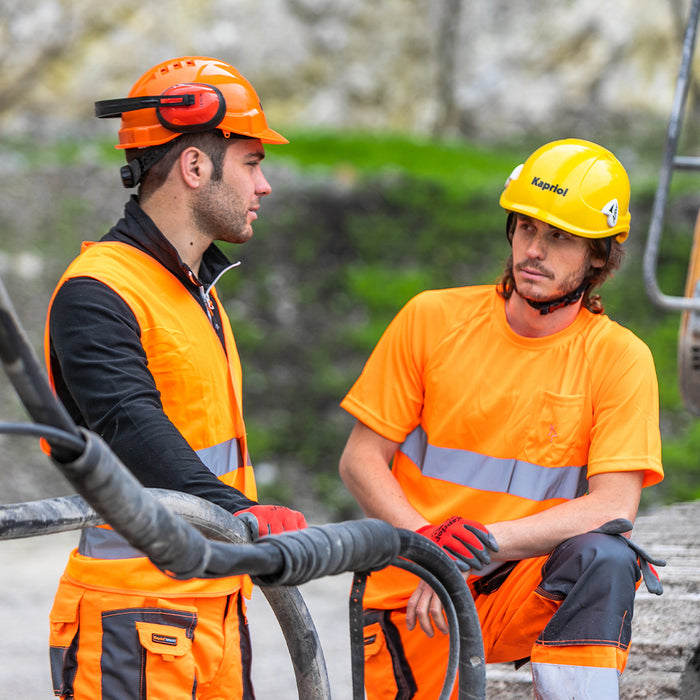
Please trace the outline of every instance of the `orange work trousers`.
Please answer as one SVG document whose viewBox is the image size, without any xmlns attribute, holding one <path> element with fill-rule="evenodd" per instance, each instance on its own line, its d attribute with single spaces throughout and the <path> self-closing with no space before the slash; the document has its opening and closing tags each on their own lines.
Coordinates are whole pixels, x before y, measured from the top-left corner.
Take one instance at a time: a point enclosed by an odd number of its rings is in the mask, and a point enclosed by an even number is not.
<svg viewBox="0 0 700 700">
<path fill-rule="evenodd" d="M 251 649 L 243 598 L 239 593 L 212 597 L 163 598 L 99 591 L 83 588 L 62 577 L 50 616 L 50 652 L 54 694 L 64 700 L 210 700 L 216 699 L 251 700 L 254 696 L 250 679 Z"/>
<path fill-rule="evenodd" d="M 584 535 L 565 542 L 550 555 L 511 563 L 491 576 L 469 581 L 482 631 L 486 663 L 524 662 L 617 669 L 620 675 L 625 668 L 630 640 L 634 595 L 642 575 L 631 549 L 618 538 L 602 535 Z M 365 664 L 365 686 L 368 700 L 435 700 L 441 693 L 446 672 L 450 638 L 437 630 L 431 639 L 417 626 L 410 632 L 406 626 L 406 608 L 390 610 L 366 610 L 364 618 Z M 451 698 L 458 696 L 456 683 Z"/>
</svg>

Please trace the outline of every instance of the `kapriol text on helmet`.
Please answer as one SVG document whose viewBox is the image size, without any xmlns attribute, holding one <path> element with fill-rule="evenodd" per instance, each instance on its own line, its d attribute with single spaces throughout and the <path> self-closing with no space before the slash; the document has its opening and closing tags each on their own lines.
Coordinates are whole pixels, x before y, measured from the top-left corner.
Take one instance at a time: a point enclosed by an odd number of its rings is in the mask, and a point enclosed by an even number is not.
<svg viewBox="0 0 700 700">
<path fill-rule="evenodd" d="M 565 196 L 568 192 L 568 187 L 565 189 L 561 188 L 558 184 L 552 184 L 544 181 L 537 177 L 534 177 L 531 183 L 533 185 L 540 188 L 544 191 L 551 191 L 558 195 Z"/>
</svg>

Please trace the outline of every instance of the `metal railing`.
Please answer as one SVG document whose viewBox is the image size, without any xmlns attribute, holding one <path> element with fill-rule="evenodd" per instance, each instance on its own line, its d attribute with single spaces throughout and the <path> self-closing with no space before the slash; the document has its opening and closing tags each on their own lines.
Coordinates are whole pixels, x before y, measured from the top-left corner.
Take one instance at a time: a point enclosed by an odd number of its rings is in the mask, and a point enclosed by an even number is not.
<svg viewBox="0 0 700 700">
<path fill-rule="evenodd" d="M 665 149 L 655 196 L 643 260 L 643 273 L 646 290 L 652 302 L 663 309 L 700 312 L 700 297 L 697 293 L 691 296 L 679 297 L 665 294 L 661 291 L 657 277 L 658 259 L 667 202 L 674 170 L 700 170 L 700 158 L 689 156 L 678 156 L 677 152 L 687 101 L 691 78 L 692 64 L 696 40 L 698 21 L 700 14 L 700 0 L 692 0 L 683 40 L 681 60 L 667 132 Z"/>
</svg>

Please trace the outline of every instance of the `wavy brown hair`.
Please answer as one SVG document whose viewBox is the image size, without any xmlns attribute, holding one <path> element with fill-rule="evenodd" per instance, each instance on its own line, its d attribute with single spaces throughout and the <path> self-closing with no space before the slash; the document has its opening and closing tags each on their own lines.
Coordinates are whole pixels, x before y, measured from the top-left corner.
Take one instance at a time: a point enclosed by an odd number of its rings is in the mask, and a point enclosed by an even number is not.
<svg viewBox="0 0 700 700">
<path fill-rule="evenodd" d="M 592 258 L 607 260 L 606 264 L 600 268 L 591 265 L 586 275 L 589 285 L 583 296 L 582 304 L 589 312 L 597 314 L 604 313 L 604 306 L 600 294 L 592 293 L 594 289 L 602 285 L 605 280 L 621 267 L 624 256 L 624 247 L 612 236 L 607 239 L 597 239 L 587 238 Z M 509 299 L 515 288 L 515 282 L 513 272 L 513 258 L 512 253 L 506 261 L 504 271 L 498 283 L 498 293 L 505 299 Z M 511 244 L 516 223 L 516 214 L 509 213 L 506 229 L 508 239 Z"/>
</svg>

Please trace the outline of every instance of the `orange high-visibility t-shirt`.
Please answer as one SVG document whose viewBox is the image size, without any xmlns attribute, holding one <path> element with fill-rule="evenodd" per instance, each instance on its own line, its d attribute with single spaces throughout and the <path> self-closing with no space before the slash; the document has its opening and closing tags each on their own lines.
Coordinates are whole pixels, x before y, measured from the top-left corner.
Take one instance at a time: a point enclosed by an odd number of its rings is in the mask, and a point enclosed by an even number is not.
<svg viewBox="0 0 700 700">
<path fill-rule="evenodd" d="M 455 515 L 486 523 L 523 518 L 586 493 L 588 476 L 607 472 L 644 471 L 644 487 L 662 481 L 657 381 L 652 356 L 647 346 L 634 334 L 608 318 L 583 309 L 568 328 L 547 337 L 530 338 L 517 335 L 506 322 L 505 303 L 492 285 L 426 291 L 413 298 L 397 315 L 380 340 L 356 383 L 340 405 L 376 433 L 400 444 L 391 469 L 414 508 L 433 524 Z M 365 607 L 392 608 L 404 606 L 416 584 L 415 576 L 391 567 L 371 575 L 365 597 Z"/>
</svg>

